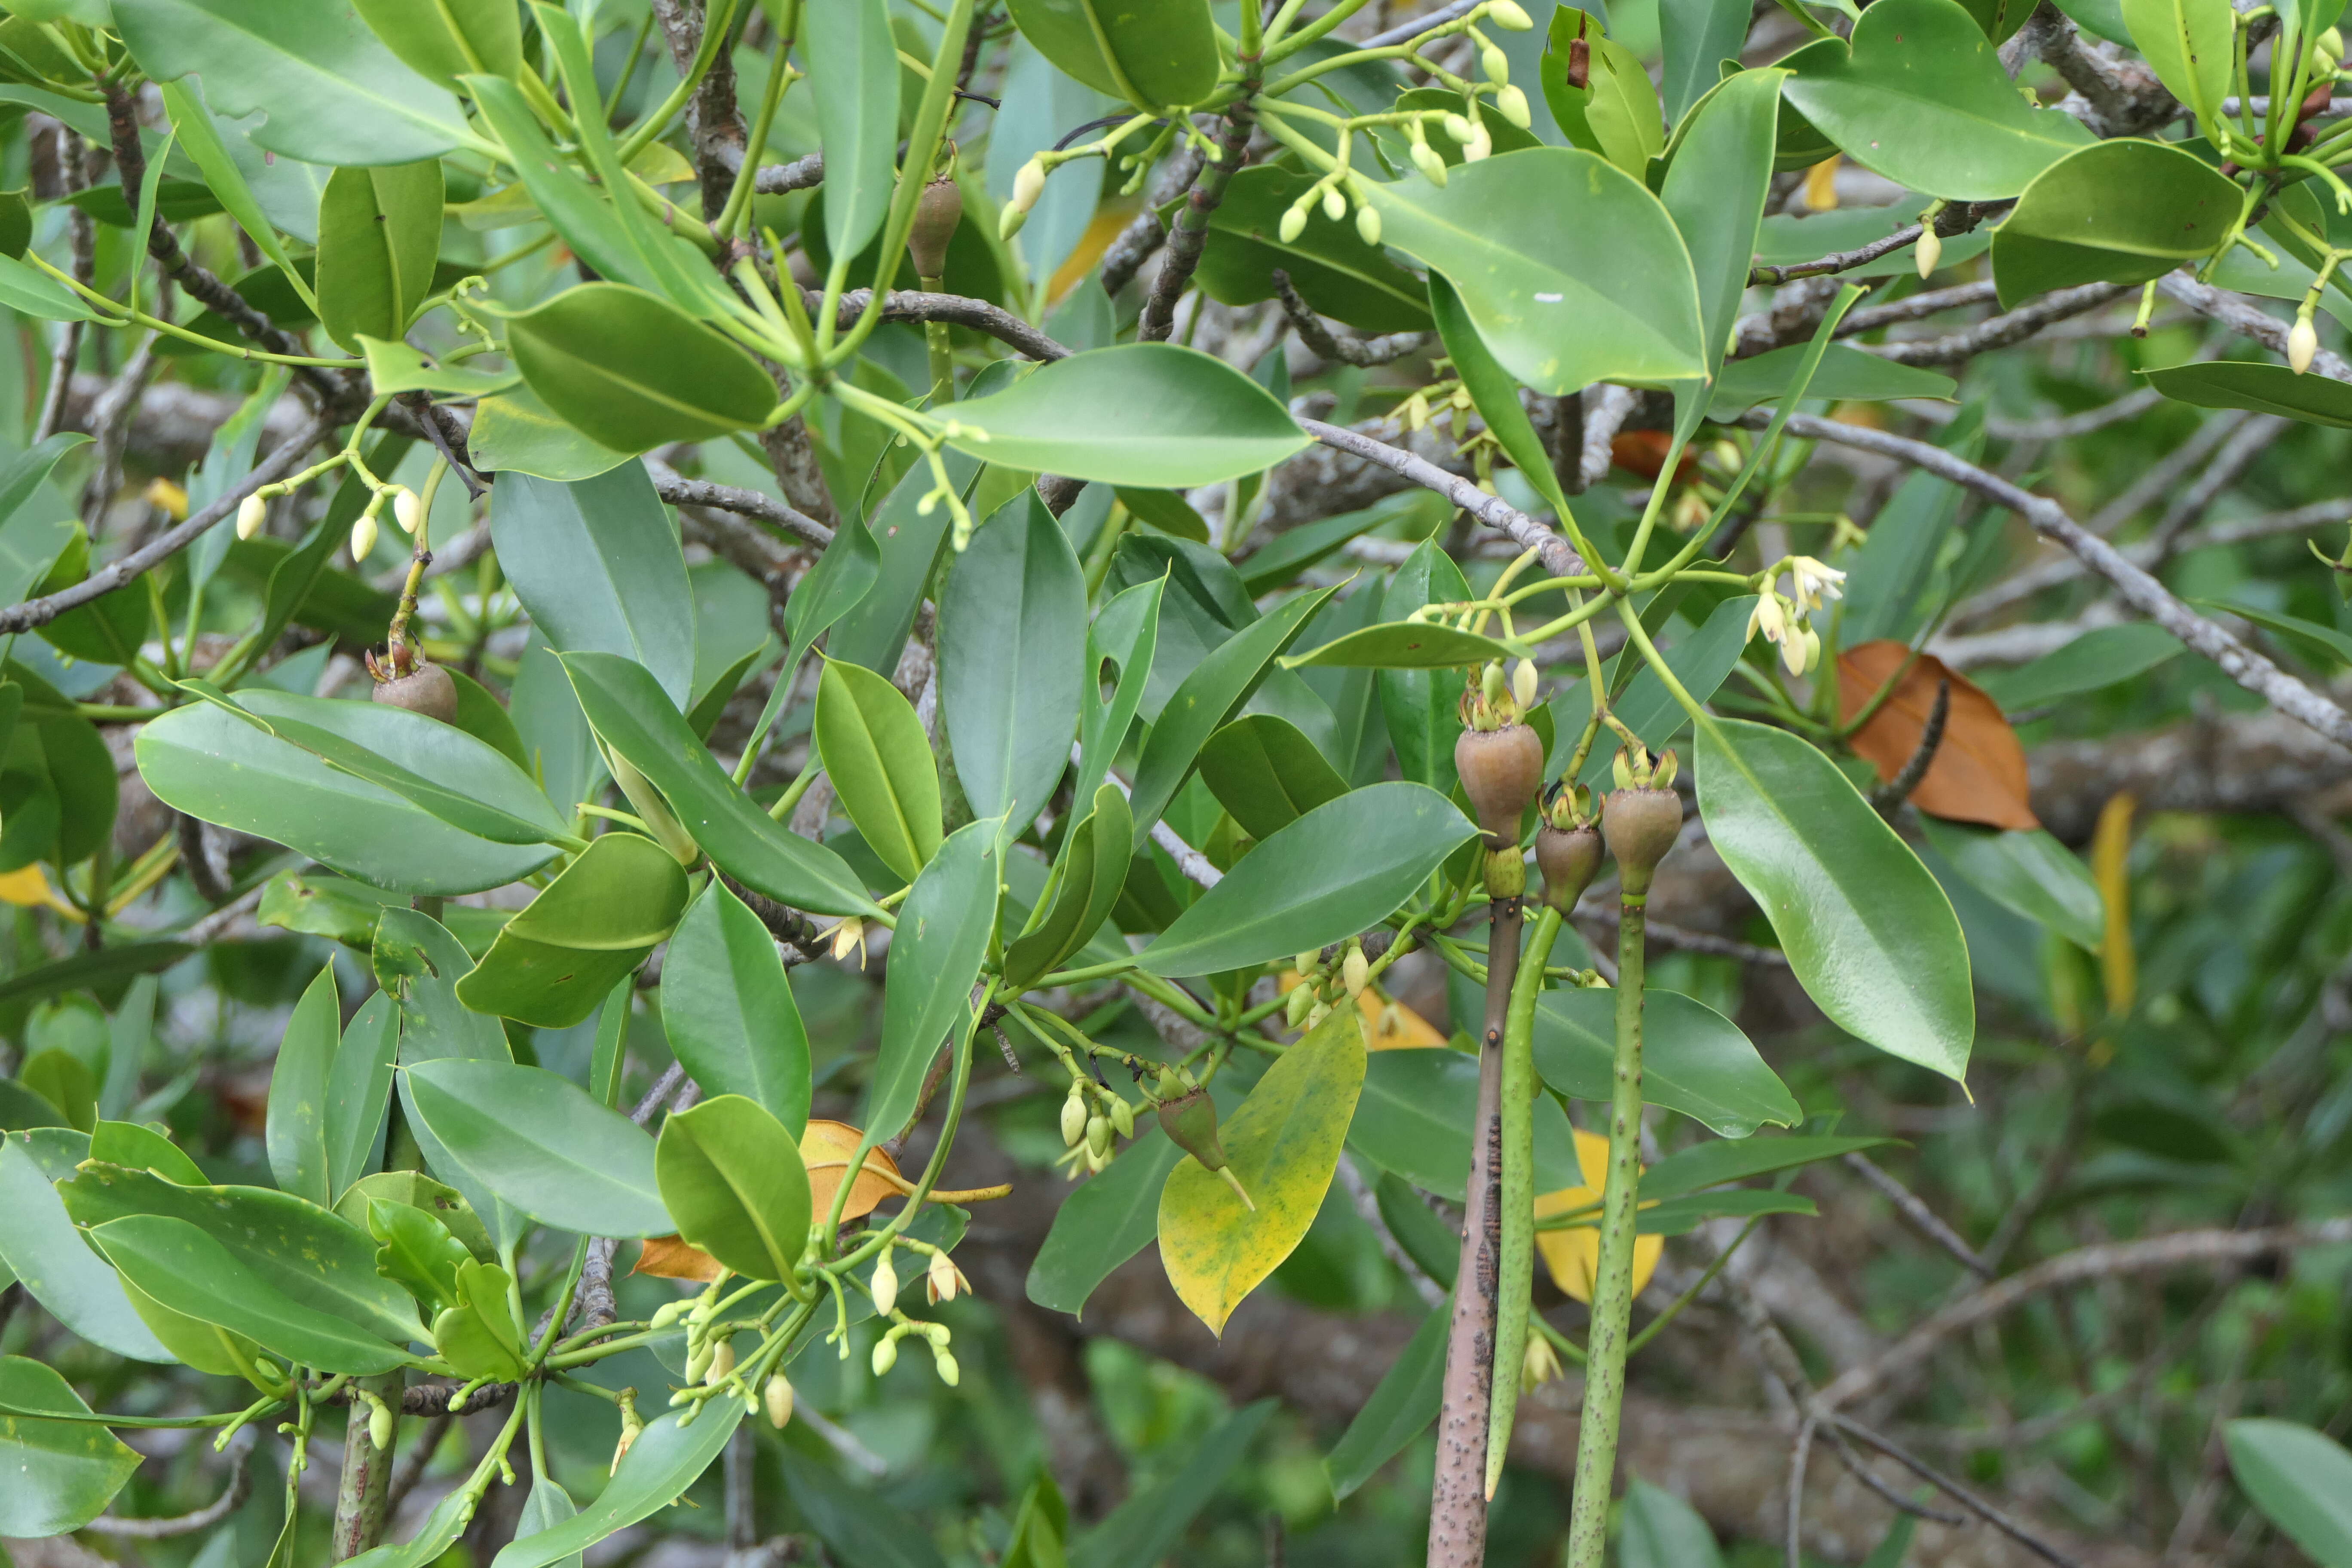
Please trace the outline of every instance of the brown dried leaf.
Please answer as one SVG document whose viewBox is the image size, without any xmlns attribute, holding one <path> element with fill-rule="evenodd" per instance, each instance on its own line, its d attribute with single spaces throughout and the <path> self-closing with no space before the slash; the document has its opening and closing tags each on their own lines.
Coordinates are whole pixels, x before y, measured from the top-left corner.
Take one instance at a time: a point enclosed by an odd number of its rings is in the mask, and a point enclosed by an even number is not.
<svg viewBox="0 0 2352 1568">
<path fill-rule="evenodd" d="M 1848 739 L 1854 752 L 1874 766 L 1882 781 L 1893 781 L 1916 753 L 1935 703 L 1939 682 L 1950 681 L 1949 710 L 1942 739 L 1910 803 L 1927 815 L 2009 829 L 2032 829 L 2041 826 L 2031 807 L 2028 770 L 2021 744 L 1997 704 L 1980 689 L 1929 654 L 1912 662 L 1885 702 Z M 1837 660 L 1841 721 L 1850 722 L 1911 656 L 1906 644 L 1882 638 L 1846 651 Z"/>
<path fill-rule="evenodd" d="M 707 1283 L 719 1278 L 723 1267 L 710 1256 L 674 1235 L 646 1239 L 631 1273 Z"/>
<path fill-rule="evenodd" d="M 814 1213 L 819 1216 L 828 1215 L 848 1162 L 854 1156 L 864 1133 L 859 1129 L 836 1121 L 812 1118 L 800 1142 L 800 1152 L 809 1171 Z M 857 1218 L 871 1212 L 882 1200 L 900 1194 L 907 1185 L 894 1161 L 879 1149 L 868 1151 L 843 1212 L 844 1220 Z"/>
</svg>

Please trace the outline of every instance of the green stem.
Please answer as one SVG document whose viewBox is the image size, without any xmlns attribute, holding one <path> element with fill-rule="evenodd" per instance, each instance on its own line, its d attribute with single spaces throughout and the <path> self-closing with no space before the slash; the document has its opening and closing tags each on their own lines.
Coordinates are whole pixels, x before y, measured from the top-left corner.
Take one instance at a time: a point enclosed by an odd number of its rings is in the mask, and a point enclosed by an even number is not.
<svg viewBox="0 0 2352 1568">
<path fill-rule="evenodd" d="M 1533 1108 L 1538 1090 L 1531 1053 L 1536 1005 L 1543 989 L 1548 961 L 1563 921 L 1559 910 L 1546 904 L 1539 912 L 1510 994 L 1501 1062 L 1501 1227 L 1499 1313 L 1486 1451 L 1486 1498 L 1491 1502 L 1499 1480 L 1514 1422 L 1530 1318 L 1534 1244 Z"/>
<path fill-rule="evenodd" d="M 1609 1133 L 1609 1163 L 1602 1198 L 1598 1259 L 1588 1341 L 1589 1358 L 1571 1505 L 1567 1568 L 1601 1568 L 1624 1386 L 1637 1223 L 1642 1089 L 1643 1024 L 1646 888 L 1622 892 L 1615 1047 Z"/>
</svg>

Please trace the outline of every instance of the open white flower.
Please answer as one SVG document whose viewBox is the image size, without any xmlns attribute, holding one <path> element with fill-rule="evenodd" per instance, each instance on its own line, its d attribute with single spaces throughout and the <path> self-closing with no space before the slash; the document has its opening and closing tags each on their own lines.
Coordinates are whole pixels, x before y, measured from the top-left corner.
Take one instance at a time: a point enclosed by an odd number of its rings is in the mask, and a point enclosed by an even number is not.
<svg viewBox="0 0 2352 1568">
<path fill-rule="evenodd" d="M 1788 616 L 1779 595 L 1768 586 L 1759 598 L 1748 624 L 1746 637 L 1751 641 L 1760 630 L 1768 641 L 1778 644 L 1782 642 L 1788 632 Z"/>
<path fill-rule="evenodd" d="M 1845 573 L 1830 567 L 1811 556 L 1790 556 L 1785 563 L 1790 574 L 1793 599 L 1804 613 L 1819 609 L 1822 602 L 1842 599 L 1842 584 L 1845 579 Z"/>
</svg>

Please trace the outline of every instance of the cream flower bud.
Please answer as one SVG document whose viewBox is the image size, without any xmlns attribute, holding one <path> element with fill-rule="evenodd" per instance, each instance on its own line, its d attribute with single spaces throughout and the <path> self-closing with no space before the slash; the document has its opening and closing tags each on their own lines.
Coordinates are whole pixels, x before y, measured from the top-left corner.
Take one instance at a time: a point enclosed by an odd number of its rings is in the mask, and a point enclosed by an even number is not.
<svg viewBox="0 0 2352 1568">
<path fill-rule="evenodd" d="M 1369 205 L 1360 205 L 1356 212 L 1356 226 L 1360 238 L 1369 246 L 1379 247 L 1381 242 L 1382 225 L 1380 211 Z"/>
<path fill-rule="evenodd" d="M 1135 1118 L 1133 1105 L 1123 1098 L 1114 1098 L 1110 1103 L 1109 1115 L 1113 1128 L 1121 1139 L 1132 1139 L 1135 1134 Z"/>
<path fill-rule="evenodd" d="M 1465 145 L 1465 162 L 1479 162 L 1490 155 L 1493 144 L 1491 135 L 1482 121 L 1474 127 L 1474 137 Z"/>
<path fill-rule="evenodd" d="M 404 531 L 413 538 L 417 537 L 425 521 L 422 500 L 415 493 L 404 487 L 394 487 L 393 493 L 393 508 L 395 520 Z"/>
<path fill-rule="evenodd" d="M 895 1365 L 898 1356 L 898 1344 L 895 1337 L 887 1335 L 877 1342 L 871 1356 L 871 1365 L 874 1375 L 880 1377 L 886 1375 Z"/>
<path fill-rule="evenodd" d="M 1010 205 L 1024 214 L 1034 208 L 1045 187 L 1047 171 L 1040 159 L 1033 157 L 1021 167 L 1015 175 Z"/>
<path fill-rule="evenodd" d="M 960 1382 L 960 1366 L 952 1353 L 943 1349 L 935 1351 L 935 1367 L 941 1381 L 950 1387 L 955 1387 Z"/>
<path fill-rule="evenodd" d="M 945 1252 L 932 1254 L 927 1270 L 928 1297 L 934 1303 L 945 1300 L 952 1301 L 959 1293 L 969 1289 L 968 1282 Z"/>
<path fill-rule="evenodd" d="M 1342 964 L 1343 984 L 1349 996 L 1360 995 L 1369 983 L 1369 962 L 1360 947 L 1350 947 Z"/>
<path fill-rule="evenodd" d="M 1811 628 L 1802 628 L 1780 638 L 1782 662 L 1790 676 L 1802 676 L 1809 663 L 1805 637 Z"/>
<path fill-rule="evenodd" d="M 1318 970 L 1321 963 L 1321 951 L 1318 949 L 1301 952 L 1294 957 L 1293 968 L 1302 975 L 1310 975 Z"/>
<path fill-rule="evenodd" d="M 1001 211 L 999 221 L 999 241 L 1009 241 L 1024 226 L 1028 215 L 1026 210 L 1008 204 Z"/>
<path fill-rule="evenodd" d="M 1308 1011 L 1304 1022 L 1305 1027 L 1310 1030 L 1317 1026 L 1329 1016 L 1330 1009 L 1328 1005 L 1318 1002 Z"/>
<path fill-rule="evenodd" d="M 236 537 L 240 540 L 250 540 L 257 534 L 267 520 L 267 503 L 259 494 L 253 494 L 246 497 L 239 505 L 236 525 Z"/>
<path fill-rule="evenodd" d="M 1343 192 L 1335 184 L 1325 188 L 1321 197 L 1321 208 L 1326 219 L 1336 222 L 1343 218 L 1347 212 L 1347 201 Z"/>
<path fill-rule="evenodd" d="M 1529 14 L 1514 0 L 1494 0 L 1487 12 L 1487 17 L 1496 26 L 1511 31 L 1527 31 L 1532 29 L 1534 23 Z"/>
<path fill-rule="evenodd" d="M 371 1400 L 370 1439 L 373 1447 L 381 1451 L 391 1447 L 394 1435 L 394 1415 L 390 1406 L 379 1398 Z"/>
<path fill-rule="evenodd" d="M 1457 112 L 1450 112 L 1444 115 L 1442 122 L 1448 135 L 1458 143 L 1466 144 L 1472 142 L 1476 132 L 1466 117 Z"/>
<path fill-rule="evenodd" d="M 1277 226 L 1278 237 L 1286 244 L 1295 242 L 1303 232 L 1307 222 L 1307 211 L 1303 206 L 1294 205 L 1286 210 Z"/>
<path fill-rule="evenodd" d="M 1111 1129 L 1108 1117 L 1097 1113 L 1089 1118 L 1086 1127 L 1085 1135 L 1089 1152 L 1098 1157 L 1107 1155 L 1112 1146 Z"/>
<path fill-rule="evenodd" d="M 1506 85 L 1496 94 L 1494 101 L 1496 109 L 1511 124 L 1523 131 L 1531 126 L 1531 113 L 1528 100 L 1523 90 L 1517 86 Z"/>
<path fill-rule="evenodd" d="M 1489 44 L 1481 50 L 1481 68 L 1484 75 L 1498 86 L 1507 86 L 1509 68 L 1508 58 L 1498 47 Z"/>
<path fill-rule="evenodd" d="M 1289 992 L 1286 1005 L 1286 1020 L 1287 1026 L 1295 1030 L 1299 1027 L 1315 1001 L 1314 988 L 1309 983 L 1302 982 Z"/>
<path fill-rule="evenodd" d="M 1810 670 L 1819 667 L 1822 656 L 1822 641 L 1818 631 L 1809 624 L 1803 630 L 1802 637 L 1806 669 Z"/>
<path fill-rule="evenodd" d="M 1524 710 L 1534 708 L 1538 690 L 1538 671 L 1530 659 L 1522 658 L 1514 667 L 1511 675 L 1512 692 L 1517 704 Z"/>
<path fill-rule="evenodd" d="M 355 564 L 364 562 L 373 552 L 377 542 L 379 528 L 375 516 L 372 513 L 363 513 L 352 525 L 349 542 L 351 557 Z"/>
<path fill-rule="evenodd" d="M 2314 361 L 2319 347 L 2319 340 L 2313 319 L 2308 315 L 2299 315 L 2288 337 L 2288 359 L 2291 371 L 2299 375 L 2307 372 Z"/>
<path fill-rule="evenodd" d="M 765 1413 L 772 1426 L 780 1431 L 790 1423 L 794 1405 L 794 1389 L 783 1373 L 779 1373 L 771 1376 L 762 1391 Z"/>
<path fill-rule="evenodd" d="M 1923 279 L 1927 279 L 1937 268 L 1939 263 L 1943 242 L 1931 224 L 1924 227 L 1916 246 L 1916 258 L 1918 275 Z"/>
<path fill-rule="evenodd" d="M 1061 1111 L 1060 1127 L 1066 1147 L 1076 1147 L 1085 1136 L 1088 1114 L 1086 1100 L 1075 1085 Z"/>
<path fill-rule="evenodd" d="M 723 1382 L 734 1369 L 737 1357 L 730 1341 L 719 1341 L 714 1345 L 709 1364 L 707 1370 L 706 1382 L 715 1384 Z"/>
<path fill-rule="evenodd" d="M 1421 173 L 1433 184 L 1442 187 L 1447 180 L 1447 167 L 1443 158 L 1424 142 L 1412 143 L 1410 155 L 1412 161 Z"/>
<path fill-rule="evenodd" d="M 892 1310 L 900 1286 L 887 1249 L 877 1262 L 870 1279 L 869 1289 L 877 1313 L 886 1316 Z"/>
</svg>

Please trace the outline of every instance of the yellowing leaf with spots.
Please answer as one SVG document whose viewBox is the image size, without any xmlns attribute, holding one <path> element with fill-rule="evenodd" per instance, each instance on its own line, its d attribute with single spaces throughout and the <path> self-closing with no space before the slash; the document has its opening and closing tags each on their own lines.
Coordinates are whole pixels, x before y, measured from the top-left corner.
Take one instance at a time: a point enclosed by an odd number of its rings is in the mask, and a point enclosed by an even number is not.
<svg viewBox="0 0 2352 1568">
<path fill-rule="evenodd" d="M 1538 1220 L 1556 1215 L 1591 1210 L 1594 1223 L 1573 1228 L 1536 1231 L 1537 1245 L 1558 1288 L 1575 1300 L 1590 1304 L 1598 1263 L 1599 1234 L 1596 1226 L 1608 1162 L 1609 1141 L 1602 1135 L 1577 1129 L 1574 1134 L 1580 1168 L 1586 1184 L 1538 1196 L 1534 1212 Z M 1646 1287 L 1662 1255 L 1664 1237 L 1646 1234 L 1636 1238 L 1633 1290 L 1636 1297 Z"/>
<path fill-rule="evenodd" d="M 1338 1011 L 1278 1058 L 1220 1131 L 1220 1142 L 1233 1172 L 1256 1205 L 1251 1211 L 1223 1179 L 1188 1154 L 1172 1168 L 1161 1193 L 1158 1225 L 1161 1262 L 1181 1300 L 1217 1335 L 1239 1303 L 1287 1258 L 1308 1230 L 1327 1194 L 1365 1077 L 1367 1056 L 1359 1016 L 1353 1010 Z"/>
</svg>

